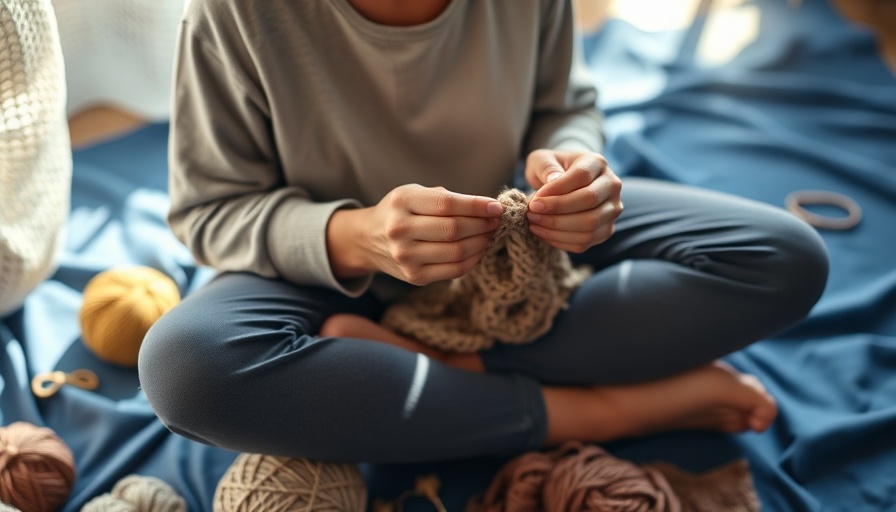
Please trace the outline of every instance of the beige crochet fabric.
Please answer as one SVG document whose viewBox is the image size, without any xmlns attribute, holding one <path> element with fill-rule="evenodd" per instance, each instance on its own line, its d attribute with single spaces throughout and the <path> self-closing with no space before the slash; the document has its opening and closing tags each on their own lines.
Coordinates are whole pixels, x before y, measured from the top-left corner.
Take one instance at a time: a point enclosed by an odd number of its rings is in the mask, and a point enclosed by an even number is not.
<svg viewBox="0 0 896 512">
<path fill-rule="evenodd" d="M 491 347 L 496 342 L 519 344 L 531 342 L 549 330 L 558 311 L 565 306 L 570 293 L 591 273 L 587 268 L 573 268 L 566 252 L 554 248 L 532 235 L 528 228 L 526 215 L 528 198 L 521 190 L 509 189 L 498 197 L 505 210 L 491 243 L 482 259 L 473 270 L 461 278 L 436 283 L 417 289 L 387 309 L 381 322 L 387 328 L 438 348 L 459 352 L 473 352 Z"/>
<path fill-rule="evenodd" d="M 19 306 L 29 292 L 48 276 L 54 268 L 68 209 L 71 183 L 71 156 L 65 110 L 65 89 L 63 65 L 51 0 L 0 0 L 0 316 Z"/>
</svg>

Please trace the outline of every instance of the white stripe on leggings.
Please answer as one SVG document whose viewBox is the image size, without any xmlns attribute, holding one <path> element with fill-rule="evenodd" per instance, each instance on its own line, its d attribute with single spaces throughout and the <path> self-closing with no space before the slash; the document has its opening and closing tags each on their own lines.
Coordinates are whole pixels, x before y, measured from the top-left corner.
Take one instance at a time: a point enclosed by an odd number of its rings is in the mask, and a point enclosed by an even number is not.
<svg viewBox="0 0 896 512">
<path fill-rule="evenodd" d="M 416 366 L 410 389 L 407 396 L 404 407 L 404 418 L 408 418 L 413 414 L 425 384 L 427 378 L 429 367 L 429 359 L 425 356 L 421 354 L 417 354 Z"/>
<path fill-rule="evenodd" d="M 628 285 L 633 263 L 631 260 L 624 260 L 620 265 L 618 277 L 617 288 L 618 294 L 623 295 L 628 291 Z"/>
</svg>

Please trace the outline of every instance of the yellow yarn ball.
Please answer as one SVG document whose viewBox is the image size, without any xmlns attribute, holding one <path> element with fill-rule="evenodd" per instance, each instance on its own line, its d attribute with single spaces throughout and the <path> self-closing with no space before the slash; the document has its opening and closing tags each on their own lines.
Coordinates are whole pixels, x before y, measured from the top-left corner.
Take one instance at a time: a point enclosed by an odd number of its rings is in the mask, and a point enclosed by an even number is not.
<svg viewBox="0 0 896 512">
<path fill-rule="evenodd" d="M 83 340 L 86 346 L 103 361 L 124 366 L 136 366 L 140 347 L 147 331 L 163 315 L 181 301 L 180 293 L 174 281 L 161 272 L 152 268 L 139 266 L 113 269 L 102 272 L 89 281 L 83 293 L 83 301 L 79 316 Z"/>
<path fill-rule="evenodd" d="M 367 499 L 367 488 L 357 465 L 345 463 L 327 463 L 298 458 L 291 458 L 251 454 L 240 454 L 219 482 L 213 500 L 213 512 L 263 512 L 273 510 L 288 512 L 365 512 Z"/>
</svg>

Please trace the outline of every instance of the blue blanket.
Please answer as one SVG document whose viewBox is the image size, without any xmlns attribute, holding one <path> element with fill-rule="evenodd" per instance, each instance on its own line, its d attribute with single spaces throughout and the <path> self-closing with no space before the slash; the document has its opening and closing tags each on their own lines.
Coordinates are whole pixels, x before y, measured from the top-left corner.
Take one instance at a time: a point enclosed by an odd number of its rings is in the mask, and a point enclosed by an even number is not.
<svg viewBox="0 0 896 512">
<path fill-rule="evenodd" d="M 75 511 L 92 498 L 110 490 L 116 481 L 130 474 L 157 476 L 174 485 L 187 501 L 190 510 L 208 510 L 217 481 L 236 455 L 208 448 L 170 434 L 155 417 L 139 387 L 136 370 L 104 364 L 86 349 L 81 339 L 78 318 L 82 291 L 88 280 L 102 270 L 119 265 L 143 264 L 162 270 L 176 281 L 184 294 L 210 276 L 207 270 L 197 269 L 186 249 L 173 238 L 164 222 L 167 200 L 166 125 L 153 125 L 119 139 L 75 153 L 71 211 L 64 255 L 58 272 L 29 296 L 23 309 L 0 322 L 0 422 L 25 421 L 54 429 L 75 454 L 78 478 L 66 511 Z M 88 391 L 64 385 L 55 396 L 41 400 L 31 394 L 30 381 L 35 374 L 56 370 L 68 371 L 86 367 L 99 375 L 101 385 L 97 391 Z"/>
<path fill-rule="evenodd" d="M 831 274 L 826 291 L 806 321 L 784 333 L 750 347 L 728 359 L 737 366 L 760 376 L 779 401 L 781 414 L 769 433 L 736 437 L 742 451 L 749 458 L 764 506 L 769 510 L 896 510 L 896 289 L 896 79 L 879 58 L 872 35 L 848 24 L 823 0 L 804 2 L 798 9 L 778 0 L 757 1 L 762 21 L 757 41 L 724 66 L 700 69 L 693 56 L 694 29 L 678 37 L 678 45 L 668 43 L 672 35 L 649 36 L 636 34 L 630 27 L 615 23 L 585 43 L 590 65 L 611 95 L 604 104 L 610 135 L 608 155 L 614 168 L 624 175 L 648 176 L 731 192 L 783 207 L 788 193 L 810 189 L 844 193 L 859 202 L 865 215 L 858 227 L 844 231 L 820 230 L 831 256 Z M 630 84 L 613 78 L 618 64 L 629 73 Z M 639 99 L 622 94 L 636 83 L 644 93 Z M 660 38 L 677 51 L 655 52 Z M 819 208 L 816 213 L 837 216 L 843 213 Z"/>
<path fill-rule="evenodd" d="M 698 24 L 683 32 L 648 34 L 620 21 L 585 39 L 585 55 L 601 88 L 609 135 L 607 155 L 618 174 L 648 176 L 731 192 L 781 206 L 787 193 L 805 188 L 843 192 L 860 203 L 865 215 L 858 227 L 845 231 L 821 231 L 830 252 L 832 268 L 828 288 L 807 321 L 727 358 L 736 366 L 759 376 L 779 400 L 780 416 L 770 431 L 759 435 L 670 434 L 608 445 L 616 455 L 636 461 L 666 460 L 698 472 L 736 457 L 746 457 L 766 511 L 850 510 L 856 512 L 896 509 L 896 226 L 896 81 L 877 55 L 871 35 L 842 21 L 824 0 L 805 0 L 795 10 L 782 0 L 758 0 L 762 21 L 759 38 L 727 65 L 701 68 L 692 57 Z M 68 238 L 60 269 L 31 295 L 23 308 L 0 322 L 0 424 L 21 420 L 50 427 L 74 450 L 79 477 L 65 511 L 74 511 L 130 473 L 157 476 L 172 484 L 194 511 L 209 510 L 216 484 L 237 454 L 193 443 L 168 432 L 152 414 L 133 370 L 103 364 L 80 341 L 77 315 L 85 282 L 103 269 L 128 264 L 148 265 L 166 272 L 186 295 L 208 280 L 211 271 L 198 267 L 165 227 L 167 125 L 155 124 L 100 145 L 76 151 Z M 458 511 L 472 494 L 484 489 L 504 460 L 487 459 L 423 465 L 363 466 L 371 496 L 389 500 L 414 485 L 414 477 L 435 472 L 443 482 L 442 497 L 449 510 Z M 100 389 L 89 391 L 67 386 L 52 398 L 38 399 L 30 393 L 30 379 L 39 372 L 90 368 L 100 376 Z M 432 510 L 423 500 L 408 501 L 405 511 Z"/>
</svg>

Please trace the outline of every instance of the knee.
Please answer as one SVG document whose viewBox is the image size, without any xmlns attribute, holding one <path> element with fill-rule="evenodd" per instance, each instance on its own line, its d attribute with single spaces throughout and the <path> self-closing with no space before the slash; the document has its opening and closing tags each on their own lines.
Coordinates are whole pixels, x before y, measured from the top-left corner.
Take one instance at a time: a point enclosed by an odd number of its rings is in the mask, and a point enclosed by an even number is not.
<svg viewBox="0 0 896 512">
<path fill-rule="evenodd" d="M 828 253 L 822 238 L 810 225 L 788 214 L 783 214 L 775 221 L 774 238 L 775 255 L 774 264 L 768 266 L 772 287 L 781 299 L 775 302 L 779 305 L 784 304 L 786 310 L 799 319 L 804 318 L 819 299 L 825 288 L 828 279 L 829 267 Z"/>
<path fill-rule="evenodd" d="M 216 395 L 214 388 L 221 383 L 222 375 L 227 375 L 220 366 L 221 352 L 212 348 L 212 330 L 202 325 L 202 320 L 195 318 L 188 322 L 176 307 L 165 315 L 154 324 L 145 337 L 138 358 L 138 373 L 141 388 L 158 418 L 168 427 L 176 431 L 190 430 L 188 426 L 208 417 L 210 412 L 214 411 Z"/>
<path fill-rule="evenodd" d="M 301 429 L 301 422 L 308 416 L 286 410 L 312 410 L 315 398 L 302 391 L 308 388 L 300 383 L 327 374 L 327 367 L 322 370 L 307 363 L 315 351 L 301 330 L 285 328 L 278 322 L 248 324 L 237 321 L 221 321 L 220 313 L 182 304 L 167 313 L 152 326 L 143 341 L 138 360 L 140 384 L 155 414 L 169 430 L 192 440 L 236 451 L 256 451 L 267 446 L 264 436 L 257 430 L 272 421 L 281 419 L 275 411 L 283 411 L 283 417 L 296 418 L 292 428 Z M 290 389 L 288 399 L 284 399 L 283 389 Z"/>
</svg>

